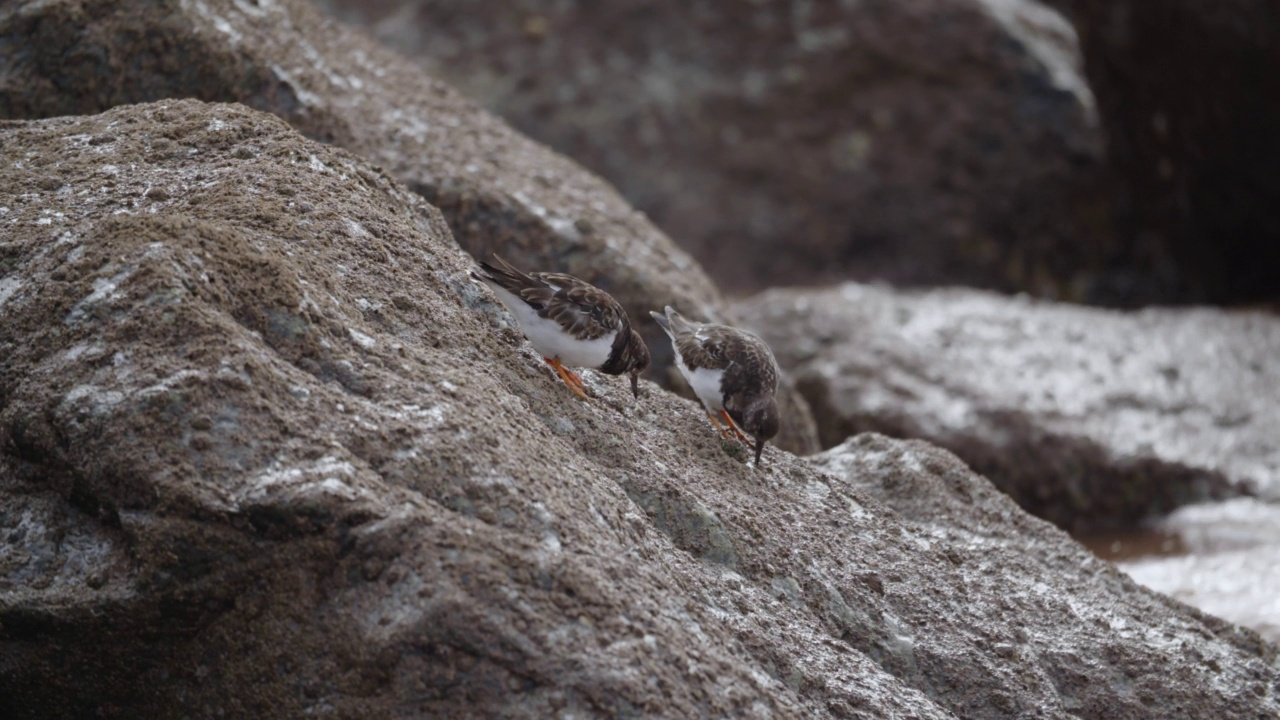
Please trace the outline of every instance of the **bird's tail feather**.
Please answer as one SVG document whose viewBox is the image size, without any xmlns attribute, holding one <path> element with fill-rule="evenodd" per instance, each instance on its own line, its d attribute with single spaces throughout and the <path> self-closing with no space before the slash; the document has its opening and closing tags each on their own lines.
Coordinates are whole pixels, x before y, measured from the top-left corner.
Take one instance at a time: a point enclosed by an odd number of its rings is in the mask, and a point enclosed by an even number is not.
<svg viewBox="0 0 1280 720">
<path fill-rule="evenodd" d="M 692 323 L 681 315 L 671 306 L 664 307 L 666 321 L 665 326 L 670 333 L 679 334 L 685 333 L 693 330 L 694 323 Z"/>
<path fill-rule="evenodd" d="M 650 315 L 670 337 L 673 333 L 670 322 L 666 316 L 656 311 L 650 311 Z M 669 306 L 665 309 L 670 310 Z"/>
<path fill-rule="evenodd" d="M 473 277 L 496 284 L 513 292 L 521 288 L 535 283 L 534 279 L 510 264 L 495 253 L 491 255 L 493 263 L 480 261 L 478 265 L 485 271 L 483 275 L 473 272 Z"/>
</svg>

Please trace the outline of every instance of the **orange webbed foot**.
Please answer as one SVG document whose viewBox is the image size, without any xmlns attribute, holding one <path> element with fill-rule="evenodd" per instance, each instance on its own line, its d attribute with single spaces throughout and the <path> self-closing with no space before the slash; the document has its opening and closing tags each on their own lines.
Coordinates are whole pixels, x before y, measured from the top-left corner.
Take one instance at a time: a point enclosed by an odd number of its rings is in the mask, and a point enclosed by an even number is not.
<svg viewBox="0 0 1280 720">
<path fill-rule="evenodd" d="M 568 369 L 556 358 L 543 358 L 557 373 L 569 389 L 584 400 L 589 398 L 585 391 L 585 386 L 580 377 Z"/>
<path fill-rule="evenodd" d="M 732 436 L 720 423 L 717 419 L 716 416 L 709 411 L 705 411 L 707 416 L 719 433 L 723 440 L 733 440 Z"/>
<path fill-rule="evenodd" d="M 750 444 L 750 440 L 748 438 L 738 427 L 726 411 L 722 410 L 718 412 L 735 436 L 743 442 Z"/>
</svg>

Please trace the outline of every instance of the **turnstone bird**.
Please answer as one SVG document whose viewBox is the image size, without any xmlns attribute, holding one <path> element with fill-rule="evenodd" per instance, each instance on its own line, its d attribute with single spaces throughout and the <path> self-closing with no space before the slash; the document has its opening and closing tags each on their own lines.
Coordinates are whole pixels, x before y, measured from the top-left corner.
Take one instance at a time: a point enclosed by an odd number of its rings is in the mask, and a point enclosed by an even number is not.
<svg viewBox="0 0 1280 720">
<path fill-rule="evenodd" d="M 663 315 L 655 311 L 650 313 L 672 340 L 677 366 L 705 407 L 709 418 L 724 438 L 731 439 L 730 430 L 743 442 L 748 442 L 741 429 L 755 437 L 755 462 L 758 467 L 764 444 L 780 431 L 780 416 L 774 397 L 777 387 L 779 373 L 775 358 L 766 343 L 754 334 L 723 325 L 693 322 L 682 317 L 668 305 Z M 717 416 L 724 421 L 726 428 L 717 420 Z"/>
<path fill-rule="evenodd" d="M 633 329 L 624 308 L 606 292 L 570 275 L 544 272 L 524 273 L 494 254 L 492 264 L 481 262 L 483 273 L 472 272 L 473 277 L 487 284 L 515 316 L 522 330 L 535 348 L 572 391 L 584 399 L 588 397 L 581 378 L 564 366 L 594 368 L 611 376 L 630 372 L 632 392 L 638 399 L 638 377 L 650 364 L 650 353 L 641 336 Z"/>
</svg>

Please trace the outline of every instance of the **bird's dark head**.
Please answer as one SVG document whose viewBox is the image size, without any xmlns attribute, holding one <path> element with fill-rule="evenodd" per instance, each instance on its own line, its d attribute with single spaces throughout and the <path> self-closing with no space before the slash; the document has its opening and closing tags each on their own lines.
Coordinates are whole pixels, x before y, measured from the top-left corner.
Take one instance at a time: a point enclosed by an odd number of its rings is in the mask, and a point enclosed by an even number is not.
<svg viewBox="0 0 1280 720">
<path fill-rule="evenodd" d="M 631 384 L 634 396 L 638 398 L 638 380 L 640 375 L 647 370 L 650 365 L 651 359 L 650 352 L 641 336 L 632 328 L 630 332 L 629 351 L 629 360 L 627 368 L 631 375 Z"/>
<path fill-rule="evenodd" d="M 775 399 L 770 395 L 756 399 L 747 405 L 743 412 L 741 425 L 742 429 L 756 439 L 756 464 L 758 467 L 765 442 L 776 436 L 780 430 L 780 414 Z"/>
</svg>

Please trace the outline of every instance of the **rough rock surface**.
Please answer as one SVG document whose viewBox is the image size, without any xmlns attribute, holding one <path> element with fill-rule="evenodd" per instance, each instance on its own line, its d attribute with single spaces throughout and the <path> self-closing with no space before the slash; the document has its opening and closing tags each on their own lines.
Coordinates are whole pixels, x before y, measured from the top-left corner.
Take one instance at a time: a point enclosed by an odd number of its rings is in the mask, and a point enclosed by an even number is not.
<svg viewBox="0 0 1280 720">
<path fill-rule="evenodd" d="M 694 405 L 647 384 L 639 401 L 619 379 L 585 373 L 596 400 L 583 403 L 562 388 L 511 326 L 509 315 L 465 275 L 472 262 L 453 242 L 441 215 L 386 175 L 346 152 L 305 140 L 276 119 L 240 107 L 183 101 L 119 108 L 98 116 L 0 125 L 0 224 L 0 682 L 0 714 L 7 718 L 229 716 L 648 717 L 1069 718 L 1271 718 L 1280 710 L 1277 649 L 1246 632 L 1139 587 L 1049 525 L 1026 515 L 947 452 L 866 435 L 811 463 L 770 447 L 761 468 L 749 467 L 739 446 L 721 444 Z"/>
<path fill-rule="evenodd" d="M 1200 309 L 1121 312 L 1084 308 L 960 289 L 913 293 L 851 283 L 825 290 L 774 290 L 739 304 L 739 310 L 773 347 L 813 406 L 825 446 L 857 432 L 872 430 L 902 437 L 924 438 L 951 450 L 1034 513 L 1076 531 L 1132 526 L 1139 520 L 1201 498 L 1253 491 L 1280 503 L 1280 404 L 1276 401 L 1280 378 L 1280 317 L 1265 313 Z"/>
<path fill-rule="evenodd" d="M 1184 298 L 1223 302 L 1280 297 L 1280 174 L 1280 72 L 1280 6 L 1266 0 L 1136 2 L 1132 0 L 1051 0 L 1070 16 L 1081 37 L 1089 81 L 1097 96 L 1099 115 L 1106 129 L 1108 160 L 1114 172 L 1120 229 L 1137 249 L 1167 256 Z"/>
<path fill-rule="evenodd" d="M 519 133 L 448 86 L 370 40 L 331 21 L 302 0 L 254 3 L 231 0 L 162 0 L 143 4 L 121 0 L 11 3 L 0 11 L 0 61 L 8 68 L 0 78 L 0 118 L 32 118 L 95 113 L 117 105 L 178 97 L 241 103 L 280 116 L 308 137 L 341 146 L 378 164 L 441 209 L 456 239 L 477 258 L 497 250 L 520 267 L 569 272 L 601 286 L 623 303 L 651 346 L 659 380 L 667 380 L 671 346 L 647 312 L 671 303 L 692 316 L 731 322 L 715 287 L 696 263 L 598 177 Z M 777 442 L 799 453 L 817 451 L 812 422 L 802 400 L 785 384 L 782 398 L 790 419 Z"/>
<path fill-rule="evenodd" d="M 682 0 L 476 2 L 472 0 L 320 0 L 339 18 L 369 27 L 370 31 L 532 135 L 599 172 L 697 258 L 723 289 L 736 293 L 776 285 L 879 277 L 902 283 L 964 283 L 1086 300 L 1129 301 L 1132 272 L 1120 266 L 1126 251 L 1114 243 L 1101 178 L 1103 150 L 1072 27 L 1060 15 L 1033 0 L 921 0 L 690 2 Z"/>
</svg>

